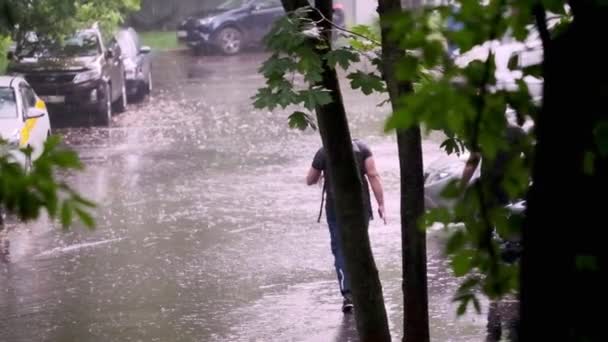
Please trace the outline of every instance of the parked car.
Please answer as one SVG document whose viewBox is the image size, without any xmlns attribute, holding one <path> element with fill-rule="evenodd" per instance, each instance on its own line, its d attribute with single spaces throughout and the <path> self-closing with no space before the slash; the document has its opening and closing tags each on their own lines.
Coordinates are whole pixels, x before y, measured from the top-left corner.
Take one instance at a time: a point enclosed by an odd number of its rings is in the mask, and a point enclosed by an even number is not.
<svg viewBox="0 0 608 342">
<path fill-rule="evenodd" d="M 178 40 L 185 43 L 198 53 L 213 49 L 217 49 L 225 55 L 231 55 L 238 54 L 245 46 L 260 45 L 264 37 L 271 29 L 274 22 L 285 15 L 281 0 L 227 0 L 214 9 L 199 13 L 188 18 L 179 25 L 177 33 Z M 339 25 L 344 26 L 344 12 L 342 4 L 334 4 L 334 22 Z"/>
<path fill-rule="evenodd" d="M 32 161 L 37 159 L 43 151 L 46 140 L 51 133 L 50 123 L 48 114 L 45 104 L 36 94 L 24 78 L 7 76 L 0 76 L 0 137 L 9 144 L 12 148 L 9 152 L 15 160 L 27 169 L 31 166 Z M 28 157 L 18 149 L 28 147 L 32 147 L 32 154 Z"/>
<path fill-rule="evenodd" d="M 123 112 L 126 108 L 127 104 L 124 67 L 120 57 L 120 48 L 115 40 L 105 43 L 99 28 L 95 26 L 89 29 L 81 30 L 70 36 L 60 40 L 34 35 L 25 35 L 29 38 L 18 43 L 16 51 L 9 56 L 8 72 L 14 75 L 23 76 L 47 104 L 52 116 L 61 114 L 65 111 L 83 110 L 93 114 L 99 123 L 106 125 L 110 123 L 113 112 Z"/>
<path fill-rule="evenodd" d="M 116 33 L 115 38 L 120 47 L 122 60 L 125 70 L 127 95 L 129 100 L 140 99 L 151 92 L 153 84 L 152 81 L 150 47 L 141 45 L 141 42 L 137 33 L 133 28 L 127 28 L 121 30 Z"/>
</svg>

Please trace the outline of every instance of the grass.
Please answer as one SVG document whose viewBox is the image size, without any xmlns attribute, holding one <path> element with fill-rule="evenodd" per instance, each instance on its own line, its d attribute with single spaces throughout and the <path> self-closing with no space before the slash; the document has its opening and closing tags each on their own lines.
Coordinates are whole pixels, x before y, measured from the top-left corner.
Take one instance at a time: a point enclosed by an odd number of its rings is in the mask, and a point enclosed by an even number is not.
<svg viewBox="0 0 608 342">
<path fill-rule="evenodd" d="M 178 49 L 183 46 L 178 43 L 175 31 L 150 31 L 148 32 L 140 32 L 140 37 L 142 41 L 142 45 L 145 45 L 151 47 L 153 51 L 164 51 Z"/>
</svg>

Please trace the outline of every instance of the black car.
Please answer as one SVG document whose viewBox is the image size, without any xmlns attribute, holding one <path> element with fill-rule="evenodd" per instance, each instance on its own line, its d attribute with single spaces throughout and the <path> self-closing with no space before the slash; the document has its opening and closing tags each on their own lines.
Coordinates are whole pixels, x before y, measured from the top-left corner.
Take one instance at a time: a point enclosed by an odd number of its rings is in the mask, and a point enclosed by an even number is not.
<svg viewBox="0 0 608 342">
<path fill-rule="evenodd" d="M 127 93 L 129 100 L 136 99 L 140 99 L 151 92 L 153 83 L 152 83 L 150 46 L 142 46 L 137 32 L 132 28 L 126 28 L 119 31 L 115 34 L 115 38 L 120 48 L 122 61 L 124 65 L 125 72 Z"/>
<path fill-rule="evenodd" d="M 245 46 L 260 45 L 264 37 L 271 29 L 274 22 L 285 15 L 281 0 L 227 0 L 214 9 L 200 13 L 185 20 L 178 27 L 177 36 L 179 41 L 184 42 L 198 53 L 215 48 L 224 54 L 231 55 L 239 53 Z M 334 9 L 334 22 L 339 25 L 343 25 L 344 15 L 343 10 L 340 4 L 335 4 Z"/>
<path fill-rule="evenodd" d="M 59 40 L 31 34 L 25 35 L 26 39 L 18 43 L 14 53 L 9 53 L 9 73 L 23 76 L 47 105 L 52 117 L 75 111 L 79 114 L 83 111 L 93 115 L 99 123 L 106 126 L 110 123 L 113 111 L 120 112 L 125 110 L 127 104 L 124 67 L 120 57 L 121 51 L 115 40 L 105 43 L 99 28 L 95 25 L 93 28 L 81 30 L 71 36 Z"/>
</svg>

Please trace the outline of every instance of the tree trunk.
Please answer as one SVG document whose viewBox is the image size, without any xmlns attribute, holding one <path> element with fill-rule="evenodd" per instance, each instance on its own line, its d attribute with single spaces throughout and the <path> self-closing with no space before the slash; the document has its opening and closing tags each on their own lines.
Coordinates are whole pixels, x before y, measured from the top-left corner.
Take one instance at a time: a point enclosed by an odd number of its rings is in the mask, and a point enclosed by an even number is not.
<svg viewBox="0 0 608 342">
<path fill-rule="evenodd" d="M 427 281 L 426 233 L 418 224 L 424 212 L 424 190 L 423 169 L 420 126 L 416 125 L 410 128 L 397 131 L 397 139 L 399 154 L 401 186 L 402 261 L 403 273 L 404 317 L 404 334 L 403 341 L 422 342 L 429 342 L 428 300 Z M 388 39 L 393 26 L 389 21 L 388 17 L 402 11 L 400 0 L 379 0 L 378 11 L 381 23 L 382 45 L 383 77 L 386 82 L 394 112 L 397 108 L 398 99 L 412 91 L 412 83 L 396 80 L 396 64 L 404 55 L 404 51 L 399 48 L 397 43 Z"/>
<path fill-rule="evenodd" d="M 337 219 L 340 229 L 340 236 L 346 261 L 346 269 L 350 276 L 357 329 L 361 341 L 391 341 L 381 284 L 373 256 L 368 234 L 369 218 L 365 208 L 361 179 L 356 163 L 344 105 L 336 71 L 329 66 L 323 58 L 323 69 L 321 85 L 330 91 L 333 102 L 316 109 L 319 129 L 327 157 L 329 173 L 332 181 Z M 332 18 L 332 0 L 318 0 L 316 6 L 326 18 Z M 283 0 L 284 7 L 288 11 L 309 5 L 307 0 Z M 319 25 L 327 42 L 330 42 L 332 29 L 330 23 L 322 21 Z M 327 51 L 316 46 L 316 52 L 323 56 Z M 311 15 L 316 22 L 321 18 L 314 10 Z M 312 42 L 311 46 L 317 45 Z"/>
<path fill-rule="evenodd" d="M 604 300 L 608 286 L 601 276 L 606 270 L 605 248 L 606 208 L 605 196 L 608 192 L 608 159 L 597 152 L 593 131 L 599 122 L 608 120 L 608 53 L 589 43 L 588 38 L 604 36 L 607 31 L 604 23 L 608 16 L 608 9 L 599 2 L 570 2 L 575 19 L 567 31 L 545 45 L 544 73 L 544 104 L 536 124 L 537 142 L 532 174 L 533 184 L 529 194 L 527 217 L 523 230 L 523 244 L 521 288 L 521 325 L 520 340 L 525 341 L 605 341 Z M 594 162 L 587 156 L 595 154 Z"/>
</svg>

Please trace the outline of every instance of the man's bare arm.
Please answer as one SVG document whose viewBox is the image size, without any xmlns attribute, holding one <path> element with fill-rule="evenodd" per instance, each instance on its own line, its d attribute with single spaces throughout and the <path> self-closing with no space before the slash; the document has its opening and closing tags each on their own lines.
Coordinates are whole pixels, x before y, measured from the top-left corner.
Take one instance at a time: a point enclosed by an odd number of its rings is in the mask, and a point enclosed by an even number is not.
<svg viewBox="0 0 608 342">
<path fill-rule="evenodd" d="M 368 157 L 365 161 L 366 174 L 378 205 L 378 212 L 380 216 L 384 221 L 385 225 L 387 223 L 384 204 L 384 199 L 383 188 L 381 182 L 380 176 L 376 168 L 375 163 L 373 157 Z"/>
<path fill-rule="evenodd" d="M 471 153 L 469 158 L 466 163 L 461 179 L 461 187 L 463 190 L 467 186 L 475 171 L 479 164 L 481 157 L 479 153 L 473 153 L 475 152 Z"/>
<path fill-rule="evenodd" d="M 306 177 L 306 184 L 309 185 L 309 186 L 317 183 L 321 177 L 321 171 L 312 167 L 311 167 L 308 172 L 308 173 Z"/>
</svg>

